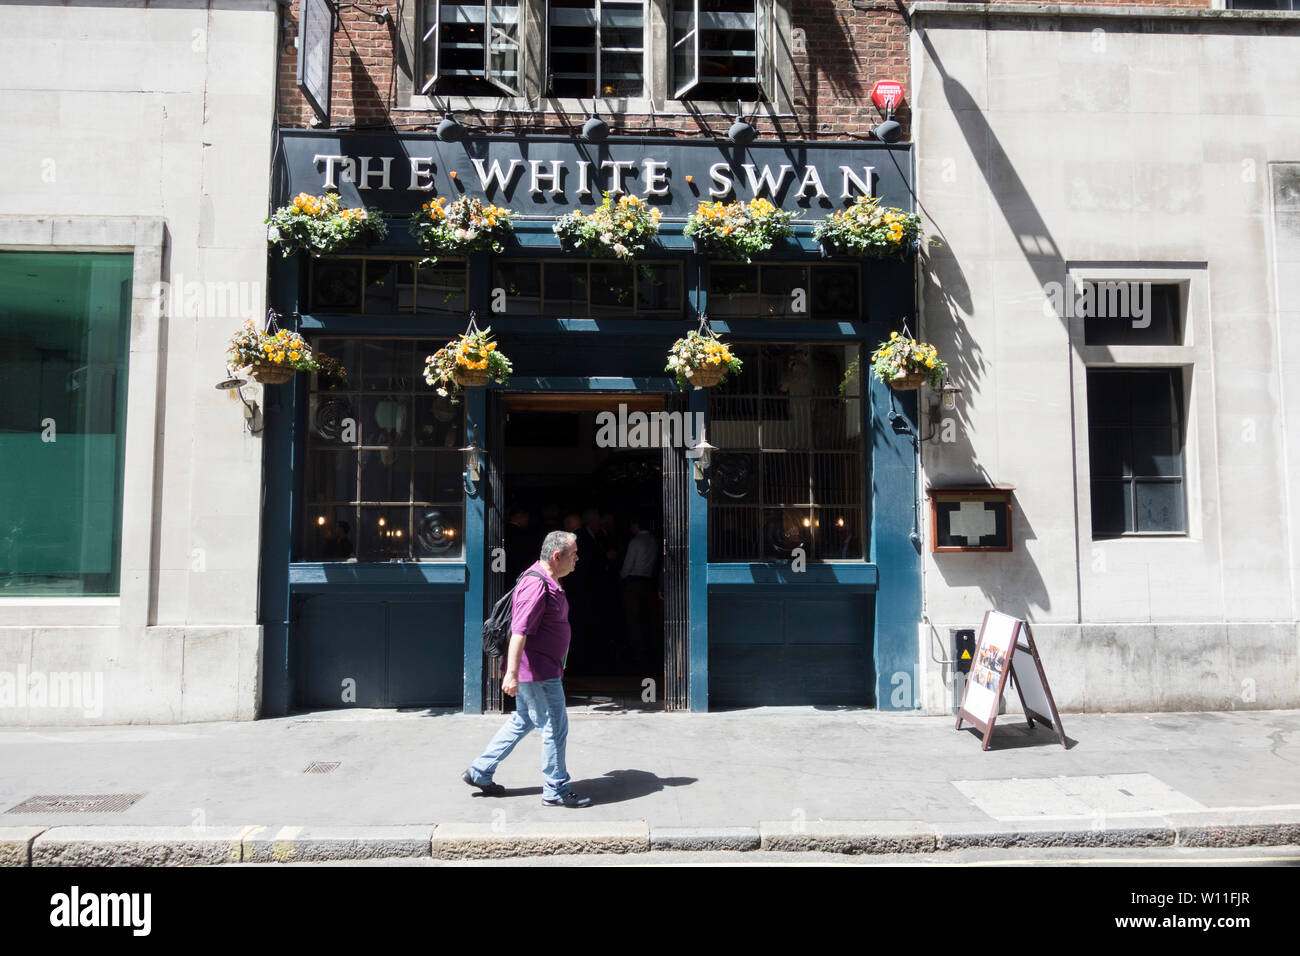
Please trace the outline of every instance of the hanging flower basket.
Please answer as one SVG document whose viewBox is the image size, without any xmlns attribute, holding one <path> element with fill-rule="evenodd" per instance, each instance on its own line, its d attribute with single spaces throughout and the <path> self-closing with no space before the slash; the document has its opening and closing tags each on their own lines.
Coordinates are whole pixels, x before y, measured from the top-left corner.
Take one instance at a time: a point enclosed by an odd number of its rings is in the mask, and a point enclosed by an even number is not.
<svg viewBox="0 0 1300 956">
<path fill-rule="evenodd" d="M 629 261 L 645 251 L 648 243 L 658 234 L 661 213 L 659 209 L 649 207 L 645 200 L 631 195 L 624 195 L 614 204 L 612 195 L 606 194 L 602 203 L 586 216 L 577 210 L 560 217 L 552 227 L 564 246 L 583 251 L 594 257 L 614 257 Z"/>
<path fill-rule="evenodd" d="M 849 208 L 835 212 L 815 225 L 812 235 L 820 241 L 824 257 L 848 256 L 881 258 L 892 255 L 902 256 L 914 248 L 920 234 L 920 217 L 893 207 L 880 207 L 878 198 L 861 196 Z"/>
<path fill-rule="evenodd" d="M 368 207 L 341 209 L 339 196 L 332 192 L 319 197 L 300 192 L 290 204 L 277 210 L 265 221 L 268 226 L 268 243 L 281 247 L 284 257 L 301 250 L 308 252 L 314 257 L 336 252 L 353 244 L 381 239 L 387 235 L 387 227 L 381 212 Z"/>
<path fill-rule="evenodd" d="M 724 381 L 727 374 L 741 372 L 742 363 L 712 331 L 708 326 L 707 321 L 702 318 L 700 328 L 675 341 L 670 349 L 665 370 L 673 373 L 680 388 L 684 390 L 690 387 L 711 387 Z"/>
<path fill-rule="evenodd" d="M 264 384 L 282 384 L 289 381 L 297 371 L 314 371 L 321 367 L 309 345 L 298 333 L 278 328 L 275 312 L 269 312 L 265 330 L 259 329 L 252 319 L 247 320 L 231 340 L 227 355 L 227 365 L 233 369 L 248 367 L 251 377 Z"/>
<path fill-rule="evenodd" d="M 435 262 L 438 255 L 461 255 L 476 251 L 490 250 L 499 253 L 504 249 L 503 243 L 513 232 L 512 211 L 495 205 L 485 205 L 476 198 L 465 196 L 448 204 L 444 196 L 422 205 L 420 210 L 411 216 L 408 231 Z"/>
<path fill-rule="evenodd" d="M 463 388 L 472 387 L 482 387 L 488 384 L 490 375 L 487 369 L 468 369 L 458 366 L 451 374 L 455 384 Z"/>
<path fill-rule="evenodd" d="M 253 379 L 263 384 L 273 385 L 286 383 L 292 379 L 297 369 L 280 365 L 257 363 L 250 366 L 250 373 Z"/>
<path fill-rule="evenodd" d="M 426 382 L 437 389 L 437 395 L 449 398 L 452 403 L 457 403 L 464 388 L 486 386 L 491 380 L 504 385 L 513 370 L 511 361 L 497 349 L 497 343 L 492 339 L 490 327 L 479 330 L 473 312 L 466 331 L 432 355 L 427 357 L 424 373 Z"/>
<path fill-rule="evenodd" d="M 876 378 L 896 390 L 913 390 L 928 382 L 933 387 L 938 387 L 942 382 L 947 370 L 946 363 L 938 357 L 937 350 L 934 346 L 911 338 L 904 326 L 904 335 L 891 331 L 890 339 L 880 344 L 871 356 L 872 368 Z"/>
<path fill-rule="evenodd" d="M 792 224 L 795 214 L 777 209 L 769 200 L 760 197 L 748 202 L 702 202 L 688 218 L 683 233 L 695 240 L 697 249 L 748 263 L 756 255 L 769 251 L 775 242 L 793 236 L 794 228 Z"/>
</svg>

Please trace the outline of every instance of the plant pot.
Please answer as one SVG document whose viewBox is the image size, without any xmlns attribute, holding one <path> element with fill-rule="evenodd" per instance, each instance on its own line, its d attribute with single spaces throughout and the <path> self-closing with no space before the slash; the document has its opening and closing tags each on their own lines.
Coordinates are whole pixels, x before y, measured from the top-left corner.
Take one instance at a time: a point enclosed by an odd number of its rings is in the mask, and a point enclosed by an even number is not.
<svg viewBox="0 0 1300 956">
<path fill-rule="evenodd" d="M 893 390 L 916 390 L 929 379 L 929 371 L 914 371 L 890 379 L 886 382 Z"/>
<path fill-rule="evenodd" d="M 288 366 L 258 363 L 250 366 L 252 377 L 260 383 L 270 385 L 284 384 L 292 379 L 296 370 Z"/>
<path fill-rule="evenodd" d="M 728 365 L 716 363 L 698 367 L 692 370 L 692 375 L 687 379 L 692 386 L 701 387 L 709 387 L 717 384 L 729 370 Z"/>
<path fill-rule="evenodd" d="M 453 373 L 455 383 L 464 388 L 473 387 L 482 387 L 487 385 L 490 377 L 489 369 L 463 369 L 458 367 Z"/>
</svg>

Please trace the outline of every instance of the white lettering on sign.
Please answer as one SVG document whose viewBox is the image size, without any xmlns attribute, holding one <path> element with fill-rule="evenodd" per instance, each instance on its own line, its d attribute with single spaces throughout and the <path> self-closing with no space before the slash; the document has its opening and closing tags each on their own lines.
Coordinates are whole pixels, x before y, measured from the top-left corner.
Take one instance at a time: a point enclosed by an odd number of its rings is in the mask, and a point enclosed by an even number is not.
<svg viewBox="0 0 1300 956">
<path fill-rule="evenodd" d="M 410 184 L 408 189 L 422 191 L 431 191 L 434 187 L 432 179 L 433 172 L 432 167 L 432 157 L 410 157 Z M 426 183 L 419 182 L 425 176 L 430 180 Z"/>
<path fill-rule="evenodd" d="M 710 197 L 723 198 L 732 192 L 734 185 L 728 164 L 724 163 L 715 163 L 710 168 L 710 176 L 715 186 L 709 190 Z"/>
<path fill-rule="evenodd" d="M 856 187 L 861 195 L 872 196 L 871 184 L 873 179 L 874 167 L 863 167 L 863 177 L 859 179 L 852 167 L 844 165 L 840 167 L 842 175 L 842 184 L 841 199 L 851 199 L 850 184 Z"/>
<path fill-rule="evenodd" d="M 547 163 L 541 160 L 530 160 L 531 176 L 530 191 L 535 194 L 547 191 L 553 197 L 562 193 L 562 176 L 563 162 L 558 160 L 550 161 L 550 172 L 542 172 L 541 168 Z M 542 183 L 544 179 L 550 184 L 544 187 Z"/>
<path fill-rule="evenodd" d="M 338 189 L 337 177 L 341 166 L 343 173 L 343 180 L 347 182 L 355 181 L 353 174 L 355 167 L 351 159 L 344 155 L 326 154 L 316 154 L 313 161 L 319 166 L 320 162 L 325 162 L 325 179 L 322 188 L 329 189 Z"/>
<path fill-rule="evenodd" d="M 962 538 L 967 545 L 978 544 L 981 537 L 996 533 L 995 512 L 986 509 L 984 502 L 974 501 L 962 501 L 957 510 L 951 513 L 949 521 L 950 537 L 955 538 Z"/>
<path fill-rule="evenodd" d="M 744 198 L 777 197 L 785 189 L 798 183 L 793 197 L 799 201 L 829 199 L 822 170 L 816 166 L 784 163 L 775 166 L 746 163 L 734 168 L 727 162 L 716 162 L 708 167 L 710 199 L 721 200 L 746 191 Z M 323 172 L 322 189 L 339 190 L 342 183 L 356 183 L 359 190 L 395 190 L 436 192 L 434 156 L 405 156 L 409 169 L 406 184 L 394 184 L 392 172 L 394 157 L 315 154 L 312 161 Z M 483 195 L 510 197 L 524 169 L 529 171 L 527 186 L 533 195 L 562 199 L 566 193 L 566 179 L 569 163 L 562 159 L 511 159 L 507 161 L 471 158 Z M 601 160 L 593 176 L 593 161 L 577 160 L 577 196 L 591 196 L 599 184 L 593 180 L 608 181 L 605 192 L 616 197 L 630 192 L 630 180 L 643 179 L 640 194 L 646 197 L 670 196 L 670 162 L 651 158 L 636 160 Z M 840 165 L 841 187 L 840 198 L 848 202 L 860 195 L 874 196 L 874 166 Z"/>
<path fill-rule="evenodd" d="M 511 159 L 509 169 L 503 173 L 498 160 L 493 160 L 490 169 L 485 169 L 484 163 L 482 159 L 475 158 L 471 160 L 479 176 L 481 188 L 485 194 L 490 194 L 493 188 L 499 189 L 503 193 L 509 190 L 511 182 L 517 170 L 523 167 L 523 162 L 518 159 Z"/>
<path fill-rule="evenodd" d="M 605 160 L 601 162 L 602 171 L 605 167 L 612 167 L 611 183 L 607 192 L 612 195 L 619 195 L 625 192 L 623 184 L 623 176 L 631 171 L 635 164 L 633 161 L 619 161 Z"/>
<path fill-rule="evenodd" d="M 809 189 L 814 189 L 813 197 L 817 199 L 829 198 L 825 190 L 817 166 L 806 166 L 799 190 L 795 194 L 797 199 L 804 200 Z"/>
<path fill-rule="evenodd" d="M 359 156 L 359 189 L 368 189 L 372 188 L 369 184 L 371 176 L 381 176 L 380 190 L 391 190 L 390 179 L 390 173 L 392 157 L 380 157 L 381 167 L 379 171 L 371 170 L 370 164 L 373 157 L 367 156 Z"/>
<path fill-rule="evenodd" d="M 742 167 L 745 171 L 750 189 L 754 197 L 761 196 L 765 190 L 774 198 L 779 192 L 786 175 L 792 173 L 793 167 L 788 164 L 782 164 L 777 174 L 774 178 L 769 166 L 764 165 L 760 176 L 756 174 L 756 166 L 752 164 L 744 164 Z"/>
<path fill-rule="evenodd" d="M 666 196 L 669 192 L 666 176 L 668 166 L 666 162 L 649 159 L 643 161 L 645 185 L 645 196 Z"/>
</svg>

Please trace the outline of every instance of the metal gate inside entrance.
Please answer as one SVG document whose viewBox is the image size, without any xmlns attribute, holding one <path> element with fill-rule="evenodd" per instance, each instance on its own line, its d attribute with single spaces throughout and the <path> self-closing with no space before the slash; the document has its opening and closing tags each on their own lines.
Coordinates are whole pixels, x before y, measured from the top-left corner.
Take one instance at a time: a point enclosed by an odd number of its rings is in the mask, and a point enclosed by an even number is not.
<svg viewBox="0 0 1300 956">
<path fill-rule="evenodd" d="M 528 442 L 546 441 L 543 433 L 551 430 L 546 413 L 583 414 L 588 427 L 595 413 L 606 412 L 617 414 L 661 412 L 683 413 L 686 405 L 681 395 L 657 393 L 522 393 L 493 390 L 488 393 L 485 420 L 486 435 L 481 438 L 486 460 L 481 487 L 485 500 L 485 557 L 484 616 L 513 585 L 518 563 L 505 570 L 510 514 L 526 493 L 516 472 L 514 482 L 506 458 L 520 449 L 507 445 L 513 433 L 517 446 L 521 430 Z M 643 449 L 632 462 L 604 461 L 618 472 L 636 471 L 644 489 L 646 480 L 656 481 L 655 508 L 658 585 L 662 592 L 662 663 L 655 662 L 644 671 L 651 683 L 641 680 L 639 694 L 653 709 L 678 710 L 688 708 L 688 612 L 687 487 L 690 465 L 681 442 L 661 442 L 663 447 Z M 485 659 L 482 684 L 484 712 L 499 713 L 508 707 L 501 691 L 501 659 Z M 559 530 L 563 516 L 551 516 L 534 529 L 538 544 L 546 531 Z M 575 651 L 579 651 L 579 627 L 575 625 Z M 595 443 L 596 433 L 581 439 Z M 660 627 L 657 610 L 653 618 L 655 628 Z M 566 690 L 575 682 L 566 680 Z M 575 611 L 571 600 L 571 621 Z"/>
</svg>

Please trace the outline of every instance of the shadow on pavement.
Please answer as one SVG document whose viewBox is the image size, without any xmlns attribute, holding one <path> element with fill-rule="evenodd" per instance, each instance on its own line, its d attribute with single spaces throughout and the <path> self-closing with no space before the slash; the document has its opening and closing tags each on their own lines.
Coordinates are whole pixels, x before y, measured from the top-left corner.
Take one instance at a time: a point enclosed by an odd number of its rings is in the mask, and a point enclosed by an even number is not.
<svg viewBox="0 0 1300 956">
<path fill-rule="evenodd" d="M 667 787 L 686 786 L 697 782 L 697 778 L 689 777 L 662 778 L 653 773 L 639 770 L 626 769 L 609 771 L 604 776 L 572 782 L 572 788 L 579 794 L 591 797 L 595 804 L 609 804 L 629 801 L 662 791 Z"/>
</svg>

